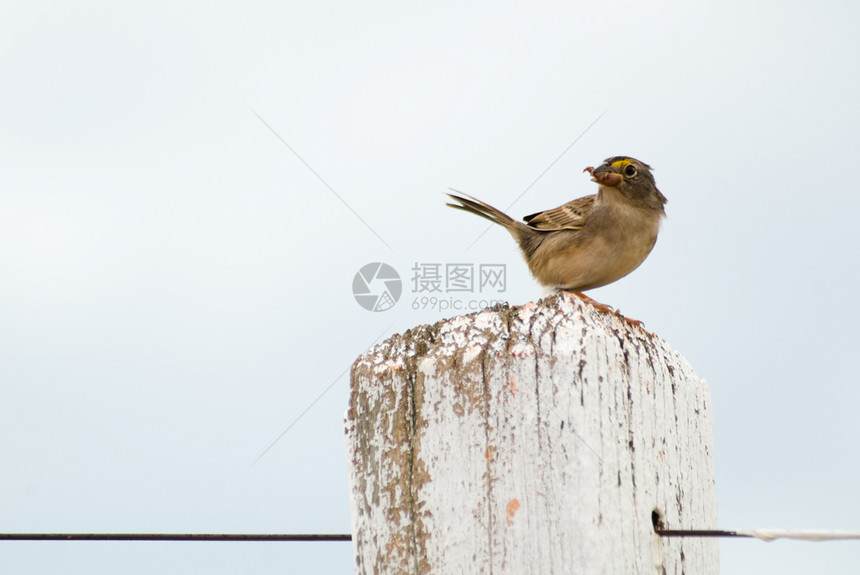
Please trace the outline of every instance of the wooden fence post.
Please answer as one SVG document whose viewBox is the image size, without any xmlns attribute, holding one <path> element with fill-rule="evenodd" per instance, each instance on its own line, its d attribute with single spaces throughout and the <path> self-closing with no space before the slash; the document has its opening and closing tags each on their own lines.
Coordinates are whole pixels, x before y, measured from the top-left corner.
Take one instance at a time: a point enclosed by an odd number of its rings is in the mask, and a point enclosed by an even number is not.
<svg viewBox="0 0 860 575">
<path fill-rule="evenodd" d="M 572 295 L 561 294 L 519 307 L 498 307 L 411 330 L 371 349 L 353 364 L 350 402 L 345 421 L 349 462 L 353 542 L 357 573 L 451 574 L 456 573 L 718 574 L 718 545 L 715 539 L 662 538 L 652 531 L 655 519 L 671 529 L 713 528 L 717 525 L 712 449 L 712 418 L 709 391 L 684 358 L 663 341 L 608 314 L 598 312 Z"/>
</svg>

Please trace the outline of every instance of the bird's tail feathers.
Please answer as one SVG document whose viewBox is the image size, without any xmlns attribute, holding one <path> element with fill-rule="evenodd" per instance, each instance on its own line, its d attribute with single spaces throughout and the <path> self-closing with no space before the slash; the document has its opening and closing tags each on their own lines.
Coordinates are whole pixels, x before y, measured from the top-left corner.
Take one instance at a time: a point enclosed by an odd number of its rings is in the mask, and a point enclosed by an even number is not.
<svg viewBox="0 0 860 575">
<path fill-rule="evenodd" d="M 446 203 L 447 206 L 475 214 L 500 225 L 512 231 L 518 227 L 518 222 L 500 210 L 475 198 L 457 190 L 450 189 L 457 194 L 446 194 L 458 203 Z"/>
</svg>

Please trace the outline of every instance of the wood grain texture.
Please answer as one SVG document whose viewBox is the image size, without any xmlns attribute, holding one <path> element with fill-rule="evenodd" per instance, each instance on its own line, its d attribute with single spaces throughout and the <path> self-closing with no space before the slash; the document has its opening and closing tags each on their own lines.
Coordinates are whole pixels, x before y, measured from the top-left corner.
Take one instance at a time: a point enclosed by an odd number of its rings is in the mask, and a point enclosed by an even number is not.
<svg viewBox="0 0 860 575">
<path fill-rule="evenodd" d="M 715 539 L 661 538 L 653 533 L 652 513 L 656 510 L 664 526 L 672 528 L 713 528 L 717 525 L 712 448 L 712 414 L 707 384 L 696 376 L 688 362 L 663 341 L 593 308 L 567 293 L 520 307 L 502 306 L 411 330 L 367 351 L 353 366 L 350 404 L 345 420 L 350 479 L 353 538 L 357 573 L 527 573 L 688 574 L 718 573 L 718 545 Z"/>
</svg>

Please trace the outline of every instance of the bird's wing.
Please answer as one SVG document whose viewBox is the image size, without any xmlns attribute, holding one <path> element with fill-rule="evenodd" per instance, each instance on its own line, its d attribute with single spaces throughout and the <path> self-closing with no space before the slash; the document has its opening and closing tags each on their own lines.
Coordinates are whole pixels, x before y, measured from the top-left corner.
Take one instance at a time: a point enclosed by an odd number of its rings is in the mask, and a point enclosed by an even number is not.
<svg viewBox="0 0 860 575">
<path fill-rule="evenodd" d="M 523 218 L 530 227 L 541 230 L 580 230 L 586 221 L 589 213 L 592 209 L 596 195 L 591 195 L 574 200 L 556 208 L 549 210 L 532 214 Z"/>
</svg>

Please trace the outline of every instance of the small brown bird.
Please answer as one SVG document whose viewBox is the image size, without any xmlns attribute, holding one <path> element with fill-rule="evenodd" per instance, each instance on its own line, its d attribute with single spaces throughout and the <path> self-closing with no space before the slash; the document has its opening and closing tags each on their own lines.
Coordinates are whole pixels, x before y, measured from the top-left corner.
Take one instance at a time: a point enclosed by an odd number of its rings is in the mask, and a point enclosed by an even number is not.
<svg viewBox="0 0 860 575">
<path fill-rule="evenodd" d="M 616 156 L 606 160 L 596 168 L 589 167 L 585 169 L 599 185 L 597 194 L 579 198 L 556 208 L 523 217 L 524 223 L 515 220 L 499 210 L 470 196 L 447 194 L 458 204 L 448 203 L 448 206 L 476 214 L 504 227 L 517 241 L 532 274 L 543 286 L 577 293 L 609 284 L 629 274 L 643 262 L 655 244 L 667 200 L 657 188 L 649 165 L 627 156 Z"/>
</svg>

